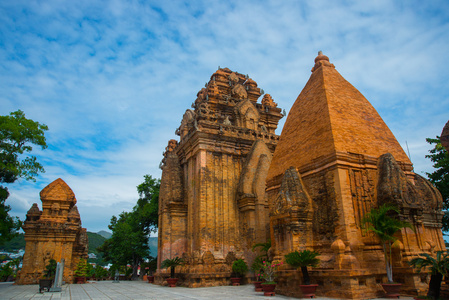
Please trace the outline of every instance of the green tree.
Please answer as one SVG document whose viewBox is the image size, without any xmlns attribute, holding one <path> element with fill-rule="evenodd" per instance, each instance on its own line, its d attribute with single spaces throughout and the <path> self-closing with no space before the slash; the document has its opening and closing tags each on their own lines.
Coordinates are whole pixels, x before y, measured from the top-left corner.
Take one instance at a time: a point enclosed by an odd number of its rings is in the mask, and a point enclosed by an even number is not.
<svg viewBox="0 0 449 300">
<path fill-rule="evenodd" d="M 12 276 L 14 272 L 10 262 L 8 263 L 7 263 L 2 266 L 0 266 L 0 281 L 6 281 L 10 275 L 11 276 Z"/>
<path fill-rule="evenodd" d="M 157 230 L 158 216 L 158 199 L 160 183 L 160 179 L 155 179 L 148 175 L 144 175 L 144 182 L 137 187 L 140 196 L 136 204 L 131 212 L 122 212 L 119 217 L 113 216 L 110 223 L 109 228 L 112 232 L 112 237 L 105 242 L 98 250 L 104 254 L 104 259 L 110 261 L 114 264 L 121 265 L 131 264 L 133 269 L 132 276 L 133 280 L 137 279 L 137 274 L 138 266 L 146 259 L 150 257 L 148 241 L 150 233 Z"/>
<path fill-rule="evenodd" d="M 19 110 L 4 116 L 0 116 L 0 184 L 6 183 L 13 183 L 19 178 L 35 181 L 35 177 L 41 172 L 45 172 L 43 167 L 36 159 L 36 157 L 28 154 L 33 150 L 32 144 L 39 146 L 43 149 L 47 148 L 46 140 L 44 134 L 48 127 L 45 125 L 26 118 L 23 111 Z M 5 202 L 9 195 L 8 189 L 2 185 L 0 185 L 0 244 L 14 237 L 21 224 L 20 219 L 9 216 L 10 206 L 6 205 Z"/>
<path fill-rule="evenodd" d="M 433 166 L 436 170 L 431 173 L 426 173 L 428 177 L 430 182 L 434 184 L 437 189 L 439 190 L 442 195 L 443 199 L 443 209 L 444 213 L 443 220 L 443 231 L 449 231 L 449 215 L 448 211 L 449 207 L 449 155 L 446 149 L 442 145 L 438 136 L 434 139 L 430 138 L 425 139 L 431 145 L 435 144 L 434 148 L 428 151 L 430 154 L 425 156 L 433 162 Z"/>
<path fill-rule="evenodd" d="M 144 175 L 144 182 L 137 186 L 137 190 L 139 194 L 139 198 L 136 205 L 133 209 L 133 211 L 136 215 L 138 217 L 138 221 L 141 227 L 145 234 L 148 234 L 152 232 L 156 232 L 158 227 L 158 203 L 160 184 L 160 179 L 152 178 L 152 175 Z"/>
<path fill-rule="evenodd" d="M 404 227 L 412 228 L 411 224 L 405 221 L 401 221 L 392 216 L 399 213 L 399 209 L 396 207 L 388 204 L 384 204 L 378 208 L 372 208 L 370 212 L 366 214 L 362 221 L 365 225 L 366 230 L 371 231 L 379 238 L 383 247 L 386 266 L 386 270 L 388 281 L 389 283 L 393 283 L 393 279 L 392 248 L 392 244 L 398 239 L 393 235 Z"/>
<path fill-rule="evenodd" d="M 420 272 L 422 268 L 430 268 L 431 274 L 431 278 L 429 282 L 429 287 L 427 296 L 433 299 L 439 299 L 440 294 L 441 282 L 444 276 L 447 276 L 449 268 L 449 258 L 448 254 L 442 251 L 438 251 L 435 258 L 430 255 L 426 253 L 422 253 L 419 257 L 414 258 L 408 263 L 415 268 Z"/>
<path fill-rule="evenodd" d="M 21 249 L 25 249 L 25 241 L 23 232 L 18 234 L 13 238 L 9 241 L 4 242 L 4 244 L 0 246 L 0 250 L 2 250 L 8 252 L 15 252 Z"/>
<path fill-rule="evenodd" d="M 138 266 L 142 263 L 144 259 L 149 257 L 148 236 L 142 231 L 137 221 L 133 212 L 122 212 L 117 219 L 114 215 L 112 218 L 108 229 L 112 230 L 112 237 L 104 243 L 106 248 L 104 252 L 104 258 L 111 261 L 113 263 L 119 265 L 124 265 L 131 264 L 133 268 L 133 273 L 132 278 L 137 280 L 137 274 Z M 98 250 L 104 250 L 103 246 Z"/>
<path fill-rule="evenodd" d="M 87 277 L 89 272 L 89 265 L 87 261 L 83 258 L 80 258 L 80 259 L 76 267 L 74 274 L 77 277 Z M 56 271 L 56 268 L 55 269 Z"/>
</svg>

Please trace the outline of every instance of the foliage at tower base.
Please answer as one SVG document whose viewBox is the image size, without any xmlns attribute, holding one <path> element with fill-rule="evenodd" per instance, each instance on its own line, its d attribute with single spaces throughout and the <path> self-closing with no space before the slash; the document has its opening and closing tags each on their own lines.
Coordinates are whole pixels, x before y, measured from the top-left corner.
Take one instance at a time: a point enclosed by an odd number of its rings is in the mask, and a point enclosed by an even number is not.
<svg viewBox="0 0 449 300">
<path fill-rule="evenodd" d="M 109 228 L 112 232 L 112 237 L 97 249 L 104 254 L 104 260 L 108 261 L 119 266 L 130 264 L 133 268 L 132 279 L 135 280 L 139 277 L 137 273 L 138 268 L 145 260 L 150 258 L 150 254 L 148 240 L 150 233 L 157 231 L 158 215 L 158 198 L 159 194 L 160 180 L 154 178 L 150 175 L 144 175 L 144 182 L 137 187 L 139 194 L 139 199 L 131 212 L 122 212 L 119 217 L 113 216 L 110 223 Z"/>
<path fill-rule="evenodd" d="M 443 209 L 444 213 L 443 220 L 443 225 L 442 230 L 446 232 L 449 231 L 449 165 L 449 155 L 446 149 L 442 145 L 439 137 L 438 136 L 434 139 L 430 138 L 425 139 L 431 145 L 435 144 L 435 147 L 433 149 L 429 150 L 430 154 L 425 156 L 433 162 L 433 166 L 436 170 L 431 173 L 426 173 L 429 179 L 435 186 L 440 192 L 443 198 Z"/>
<path fill-rule="evenodd" d="M 35 181 L 35 177 L 41 172 L 45 172 L 43 166 L 38 162 L 34 156 L 30 156 L 26 154 L 32 151 L 32 144 L 39 146 L 43 149 L 47 148 L 44 132 L 49 129 L 47 126 L 26 118 L 23 111 L 19 110 L 4 116 L 0 116 L 0 184 L 6 183 L 13 183 L 19 178 Z M 9 195 L 8 189 L 4 186 L 0 185 L 0 244 L 11 239 L 16 235 L 16 231 L 21 227 L 21 221 L 16 217 L 12 217 L 8 214 L 11 208 L 5 202 Z"/>
</svg>

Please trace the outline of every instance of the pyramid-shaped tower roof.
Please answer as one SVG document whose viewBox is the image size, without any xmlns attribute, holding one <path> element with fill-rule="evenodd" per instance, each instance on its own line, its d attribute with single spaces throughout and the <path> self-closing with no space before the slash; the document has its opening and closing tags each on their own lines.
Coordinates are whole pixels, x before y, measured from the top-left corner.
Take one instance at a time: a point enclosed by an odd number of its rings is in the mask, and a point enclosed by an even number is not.
<svg viewBox="0 0 449 300">
<path fill-rule="evenodd" d="M 274 154 L 267 180 L 271 179 L 285 172 L 290 166 L 294 166 L 300 170 L 305 166 L 321 160 L 326 160 L 340 154 L 356 154 L 360 156 L 376 158 L 385 153 L 390 152 L 398 162 L 411 165 L 410 160 L 390 130 L 375 109 L 357 89 L 344 79 L 329 61 L 328 57 L 319 53 L 312 71 L 311 77 L 291 108 L 281 134 L 280 140 Z"/>
</svg>

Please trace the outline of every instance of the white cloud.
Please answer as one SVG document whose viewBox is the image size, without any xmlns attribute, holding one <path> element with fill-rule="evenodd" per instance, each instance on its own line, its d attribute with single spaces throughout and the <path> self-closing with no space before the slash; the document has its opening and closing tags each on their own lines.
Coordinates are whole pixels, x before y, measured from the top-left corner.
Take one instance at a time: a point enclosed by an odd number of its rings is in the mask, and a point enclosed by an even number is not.
<svg viewBox="0 0 449 300">
<path fill-rule="evenodd" d="M 48 139 L 49 149 L 36 152 L 48 171 L 34 184 L 20 182 L 10 186 L 11 196 L 9 202 L 20 217 L 24 218 L 25 206 L 38 201 L 39 190 L 60 176 L 75 190 L 84 226 L 105 229 L 112 215 L 132 207 L 137 196 L 135 186 L 141 182 L 145 173 L 160 177 L 159 163 L 168 140 L 172 138 L 185 110 L 189 108 L 201 88 L 218 66 L 249 74 L 287 112 L 308 80 L 317 50 L 322 50 L 345 78 L 364 94 L 378 111 L 404 148 L 407 141 L 417 174 L 432 170 L 431 163 L 424 157 L 429 148 L 424 138 L 439 135 L 448 117 L 449 106 L 447 85 L 449 74 L 444 64 L 449 47 L 449 5 L 444 1 L 410 2 L 376 1 L 369 2 L 345 1 L 227 1 L 146 2 L 114 0 L 107 3 L 96 1 L 16 1 L 0 4 L 0 90 L 0 114 L 4 115 L 20 108 L 31 118 L 49 126 Z M 102 215 L 90 214 L 92 208 L 101 211 Z"/>
</svg>

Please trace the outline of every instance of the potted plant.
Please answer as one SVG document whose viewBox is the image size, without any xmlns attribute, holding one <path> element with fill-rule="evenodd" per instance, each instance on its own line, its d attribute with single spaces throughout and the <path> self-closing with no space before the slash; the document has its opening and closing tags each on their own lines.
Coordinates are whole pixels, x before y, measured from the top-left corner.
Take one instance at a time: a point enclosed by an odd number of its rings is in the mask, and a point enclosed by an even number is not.
<svg viewBox="0 0 449 300">
<path fill-rule="evenodd" d="M 232 270 L 231 281 L 233 286 L 239 286 L 241 281 L 241 278 L 247 273 L 248 269 L 248 267 L 246 263 L 243 259 L 238 259 L 234 261 L 232 265 Z"/>
<path fill-rule="evenodd" d="M 175 287 L 178 280 L 178 278 L 175 278 L 175 270 L 176 266 L 182 265 L 184 264 L 184 260 L 182 258 L 176 257 L 172 259 L 167 259 L 162 262 L 161 266 L 162 268 L 166 268 L 170 267 L 170 278 L 167 278 L 167 282 L 170 288 L 171 287 Z"/>
<path fill-rule="evenodd" d="M 254 283 L 255 287 L 255 291 L 259 292 L 263 291 L 261 283 L 262 283 L 261 279 L 260 278 L 263 271 L 262 266 L 262 262 L 268 260 L 268 252 L 271 247 L 271 240 L 269 239 L 268 238 L 267 242 L 261 243 L 256 243 L 256 244 L 252 246 L 252 251 L 255 252 L 257 248 L 261 248 L 258 250 L 262 253 L 261 254 L 257 256 L 254 260 L 253 264 L 251 265 L 251 269 L 254 273 L 256 278 L 255 279 Z"/>
<path fill-rule="evenodd" d="M 140 264 L 140 276 L 144 282 L 148 280 L 148 273 L 149 271 L 148 262 L 145 261 Z"/>
<path fill-rule="evenodd" d="M 148 262 L 147 265 L 148 270 L 147 279 L 149 283 L 153 283 L 154 281 L 154 271 L 156 270 L 157 266 L 157 258 L 151 257 Z"/>
<path fill-rule="evenodd" d="M 88 274 L 89 270 L 88 264 L 86 260 L 83 258 L 81 258 L 78 263 L 74 273 L 75 277 L 75 283 L 80 284 L 82 284 L 86 282 L 86 278 Z"/>
<path fill-rule="evenodd" d="M 4 282 L 9 280 L 7 279 L 10 278 L 13 274 L 13 270 L 11 266 L 11 262 L 9 262 L 0 267 L 0 281 Z"/>
<path fill-rule="evenodd" d="M 310 283 L 310 278 L 307 267 L 315 267 L 319 264 L 320 260 L 316 257 L 320 255 L 318 252 L 314 251 L 306 250 L 301 251 L 297 251 L 291 252 L 285 255 L 285 262 L 296 269 L 301 268 L 303 279 L 303 283 L 300 288 L 305 298 L 314 298 L 316 289 L 318 285 Z"/>
<path fill-rule="evenodd" d="M 56 261 L 54 259 L 50 259 L 48 264 L 45 268 L 43 278 L 39 279 L 39 290 L 40 294 L 46 288 L 48 292 L 53 284 L 53 282 L 55 277 L 57 265 Z"/>
<path fill-rule="evenodd" d="M 261 258 L 257 257 L 256 257 L 250 268 L 254 273 L 255 275 L 255 279 L 254 283 L 255 289 L 256 292 L 260 292 L 263 291 L 261 277 L 263 271 L 262 268 L 262 262 Z"/>
<path fill-rule="evenodd" d="M 383 249 L 386 266 L 386 270 L 388 281 L 388 283 L 383 283 L 382 286 L 387 294 L 386 296 L 390 298 L 395 297 L 399 297 L 400 295 L 399 291 L 402 284 L 393 282 L 392 247 L 393 243 L 398 239 L 394 237 L 395 233 L 403 228 L 412 228 L 410 223 L 404 221 L 400 221 L 390 215 L 394 213 L 399 213 L 399 209 L 396 207 L 388 204 L 384 204 L 378 208 L 374 208 L 362 219 L 362 223 L 366 225 L 366 230 L 373 232 L 380 239 Z"/>
<path fill-rule="evenodd" d="M 438 251 L 435 258 L 428 254 L 424 253 L 419 255 L 421 256 L 414 258 L 408 263 L 413 267 L 418 269 L 418 272 L 420 272 L 422 268 L 430 267 L 431 274 L 431 278 L 429 283 L 429 287 L 427 295 L 427 299 L 439 299 L 440 293 L 441 282 L 444 276 L 448 275 L 449 265 L 449 255 L 442 252 L 444 251 Z"/>
<path fill-rule="evenodd" d="M 283 263 L 281 262 L 273 261 L 271 262 L 267 260 L 262 262 L 262 268 L 263 272 L 262 275 L 265 281 L 261 284 L 264 292 L 264 296 L 274 296 L 275 294 L 274 289 L 275 291 L 276 283 L 274 280 L 276 271 L 277 271 L 277 267 Z"/>
</svg>

